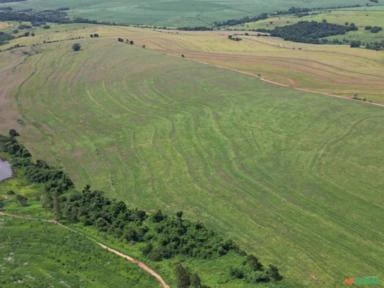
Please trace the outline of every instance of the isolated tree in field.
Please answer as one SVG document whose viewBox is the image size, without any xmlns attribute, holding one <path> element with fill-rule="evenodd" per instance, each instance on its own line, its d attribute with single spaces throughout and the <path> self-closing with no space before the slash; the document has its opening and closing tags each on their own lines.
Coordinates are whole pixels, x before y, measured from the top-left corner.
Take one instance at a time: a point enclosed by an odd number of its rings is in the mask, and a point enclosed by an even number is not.
<svg viewBox="0 0 384 288">
<path fill-rule="evenodd" d="M 76 52 L 81 50 L 81 45 L 78 43 L 74 43 L 72 46 L 73 51 L 75 51 Z"/>
</svg>

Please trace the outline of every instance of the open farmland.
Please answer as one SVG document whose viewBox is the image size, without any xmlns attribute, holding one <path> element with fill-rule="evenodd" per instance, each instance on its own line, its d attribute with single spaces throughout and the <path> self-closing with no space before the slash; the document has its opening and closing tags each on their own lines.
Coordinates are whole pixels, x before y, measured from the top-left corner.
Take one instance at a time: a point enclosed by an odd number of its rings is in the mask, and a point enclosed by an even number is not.
<svg viewBox="0 0 384 288">
<path fill-rule="evenodd" d="M 171 27 L 190 26 L 198 26 L 211 24 L 215 21 L 225 20 L 231 18 L 238 18 L 251 15 L 254 16 L 264 12 L 270 12 L 278 10 L 286 10 L 292 6 L 309 8 L 326 7 L 333 7 L 349 5 L 364 5 L 369 1 L 361 0 L 325 0 L 321 1 L 301 0 L 272 0 L 268 1 L 258 0 L 245 0 L 241 1 L 225 0 L 170 0 L 164 1 L 140 0 L 117 0 L 113 1 L 97 0 L 28 0 L 28 1 L 0 4 L 0 7 L 11 7 L 15 9 L 35 9 L 39 10 L 48 9 L 69 8 L 69 15 L 73 17 L 81 17 L 94 20 L 130 24 L 158 25 Z"/>
<path fill-rule="evenodd" d="M 328 95 L 335 95 L 351 99 L 356 93 L 360 97 L 378 103 L 384 103 L 384 52 L 371 51 L 364 49 L 352 49 L 346 46 L 324 45 L 316 45 L 293 43 L 270 37 L 240 36 L 243 40 L 239 42 L 228 40 L 228 35 L 235 32 L 188 32 L 139 29 L 124 27 L 74 25 L 67 26 L 54 26 L 49 33 L 42 29 L 36 29 L 34 37 L 16 39 L 4 47 L 8 47 L 17 43 L 23 45 L 30 45 L 47 41 L 54 41 L 80 37 L 89 38 L 89 33 L 98 32 L 104 38 L 110 38 L 114 40 L 118 37 L 134 40 L 137 45 L 144 45 L 148 48 L 179 57 L 182 53 L 189 59 L 246 74 L 252 76 L 275 82 L 279 85 L 300 89 L 314 91 Z"/>
<path fill-rule="evenodd" d="M 239 242 L 247 250 L 259 256 L 263 262 L 277 264 L 286 277 L 307 287 L 333 287 L 341 285 L 346 275 L 381 275 L 384 235 L 379 227 L 384 220 L 383 173 L 384 110 L 380 107 L 272 86 L 252 77 L 167 55 L 157 39 L 150 40 L 143 31 L 148 46 L 163 50 L 156 52 L 120 43 L 112 38 L 78 40 L 83 50 L 75 54 L 71 49 L 72 40 L 35 47 L 32 57 L 18 51 L 4 52 L 0 55 L 17 63 L 1 70 L 2 75 L 13 75 L 21 85 L 12 90 L 14 84 L 1 80 L 15 102 L 8 99 L 11 108 L 0 113 L 15 113 L 10 119 L 22 119 L 23 126 L 13 123 L 3 130 L 14 127 L 22 131 L 22 139 L 37 157 L 64 167 L 79 186 L 89 184 L 107 192 L 109 196 L 125 200 L 128 204 L 148 209 L 161 208 L 170 212 L 184 210 L 188 216 L 201 220 Z M 372 64 L 372 80 L 381 70 L 376 52 L 361 50 L 341 50 L 343 57 Z M 234 55 L 243 49 L 246 54 L 252 54 L 253 40 L 226 45 L 225 37 L 214 35 L 228 55 Z M 209 38 L 199 33 L 195 36 L 206 41 L 194 41 L 175 33 L 181 51 L 190 43 L 193 50 L 198 45 L 214 50 Z M 139 30 L 114 27 L 128 36 L 140 35 Z M 363 66 L 355 75 L 370 75 Z M 75 31 L 66 36 L 79 35 Z M 315 47 L 308 45 L 309 51 Z"/>
</svg>

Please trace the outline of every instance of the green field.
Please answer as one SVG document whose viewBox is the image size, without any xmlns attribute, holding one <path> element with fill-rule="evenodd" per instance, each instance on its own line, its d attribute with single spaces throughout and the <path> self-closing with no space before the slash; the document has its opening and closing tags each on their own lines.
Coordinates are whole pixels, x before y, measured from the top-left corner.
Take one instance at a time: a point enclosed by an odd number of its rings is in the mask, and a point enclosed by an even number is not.
<svg viewBox="0 0 384 288">
<path fill-rule="evenodd" d="M 22 134 L 22 140 L 36 157 L 64 167 L 79 187 L 89 183 L 95 188 L 105 190 L 110 197 L 127 200 L 128 205 L 152 210 L 160 208 L 172 213 L 182 209 L 188 217 L 201 220 L 239 242 L 247 251 L 260 257 L 263 263 L 275 263 L 287 278 L 306 287 L 335 287 L 341 285 L 345 276 L 382 275 L 384 235 L 379 227 L 384 220 L 383 173 L 384 109 L 356 102 L 309 94 L 265 84 L 254 78 L 192 62 L 188 60 L 118 43 L 111 39 L 80 40 L 83 50 L 78 53 L 71 52 L 72 41 L 40 46 L 37 54 L 28 57 L 12 71 L 14 77 L 27 77 L 13 95 L 26 126 L 14 125 Z"/>
<path fill-rule="evenodd" d="M 136 266 L 114 255 L 107 253 L 94 243 L 82 236 L 66 230 L 58 226 L 40 221 L 19 219 L 0 216 L 0 269 L 1 273 L 0 286 L 4 288 L 19 287 L 112 287 L 158 287 L 157 282 L 151 277 Z M 37 186 L 31 185 L 20 179 L 16 178 L 0 184 L 0 198 L 5 205 L 7 212 L 42 218 L 51 219 L 52 215 L 41 209 L 41 204 L 36 200 L 41 195 Z M 11 190 L 28 197 L 29 205 L 23 208 L 14 200 L 14 196 L 6 195 Z"/>
<path fill-rule="evenodd" d="M 39 10 L 48 9 L 55 9 L 65 7 L 70 8 L 69 14 L 74 17 L 82 17 L 95 20 L 121 23 L 128 24 L 138 24 L 172 26 L 194 26 L 210 24 L 218 20 L 226 20 L 230 18 L 239 18 L 250 15 L 256 15 L 266 12 L 270 12 L 278 10 L 285 10 L 293 6 L 300 7 L 314 8 L 321 7 L 330 7 L 359 4 L 364 6 L 368 1 L 358 0 L 325 0 L 321 1 L 303 0 L 273 0 L 269 1 L 257 0 L 245 0 L 241 1 L 225 0 L 196 0 L 192 1 L 184 0 L 172 0 L 160 1 L 146 0 L 142 1 L 136 0 L 117 0 L 113 1 L 97 0 L 29 0 L 24 2 L 0 4 L 0 7 L 5 6 L 9 6 L 18 9 L 27 9 L 31 8 Z"/>
<path fill-rule="evenodd" d="M 379 41 L 384 41 L 384 6 L 375 6 L 377 7 L 346 9 L 338 9 L 315 12 L 307 16 L 298 17 L 294 15 L 275 16 L 262 20 L 232 27 L 232 29 L 273 29 L 277 27 L 294 24 L 300 21 L 315 21 L 320 22 L 324 20 L 330 23 L 342 25 L 346 23 L 355 23 L 359 30 L 349 32 L 345 35 L 341 35 L 329 37 L 327 39 L 339 39 L 358 40 L 366 42 Z M 365 26 L 379 26 L 383 28 L 383 30 L 378 33 L 373 33 L 365 30 Z"/>
<path fill-rule="evenodd" d="M 0 284 L 2 288 L 15 287 L 113 287 L 148 287 L 159 287 L 155 281 L 137 267 L 113 255 L 107 253 L 93 243 L 81 236 L 66 231 L 59 227 L 41 222 L 13 219 L 6 217 L 0 217 L 0 224 L 1 230 L 0 237 L 1 275 Z"/>
</svg>

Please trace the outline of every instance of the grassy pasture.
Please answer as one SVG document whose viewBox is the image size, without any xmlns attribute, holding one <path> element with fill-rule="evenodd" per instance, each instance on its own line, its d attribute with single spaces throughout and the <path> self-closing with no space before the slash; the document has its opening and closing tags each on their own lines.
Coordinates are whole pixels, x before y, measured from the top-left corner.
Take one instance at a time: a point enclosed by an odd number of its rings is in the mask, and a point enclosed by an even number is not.
<svg viewBox="0 0 384 288">
<path fill-rule="evenodd" d="M 84 237 L 57 226 L 39 221 L 18 219 L 0 216 L 0 269 L 1 273 L 0 286 L 5 288 L 18 287 L 111 287 L 158 287 L 157 282 L 151 277 L 136 266 L 104 251 L 94 243 Z M 17 177 L 0 183 L 0 200 L 5 204 L 6 212 L 42 219 L 52 219 L 53 217 L 50 213 L 42 209 L 39 199 L 41 186 L 28 184 L 27 180 Z M 9 190 L 28 197 L 28 207 L 21 207 L 16 201 L 14 196 L 7 194 Z"/>
<path fill-rule="evenodd" d="M 362 8 L 358 9 L 342 9 L 328 10 L 324 12 L 316 13 L 307 16 L 299 17 L 291 15 L 271 17 L 260 21 L 247 23 L 242 25 L 234 26 L 233 29 L 272 29 L 279 26 L 291 25 L 300 21 L 314 21 L 321 22 L 324 18 L 328 22 L 343 25 L 347 22 L 350 23 L 355 23 L 358 28 L 359 26 L 359 31 L 353 31 L 349 32 L 345 35 L 342 35 L 329 37 L 329 39 L 342 39 L 368 41 L 379 41 L 384 40 L 384 31 L 377 33 L 372 33 L 369 31 L 364 30 L 365 26 L 381 26 L 384 30 L 384 6 L 380 6 L 375 9 Z"/>
<path fill-rule="evenodd" d="M 218 20 L 225 20 L 231 18 L 238 18 L 250 15 L 256 15 L 261 13 L 287 9 L 293 6 L 314 8 L 315 7 L 332 7 L 346 5 L 365 4 L 365 1 L 359 0 L 325 0 L 321 1 L 299 0 L 272 0 L 267 2 L 262 0 L 245 0 L 241 1 L 225 0 L 170 0 L 164 1 L 140 0 L 117 0 L 113 1 L 95 0 L 28 0 L 30 1 L 0 4 L 0 7 L 12 7 L 16 9 L 33 9 L 40 10 L 67 7 L 71 9 L 69 12 L 72 17 L 83 17 L 100 21 L 114 22 L 128 24 L 136 24 L 157 25 L 174 27 L 181 26 L 197 26 L 210 24 Z"/>
<path fill-rule="evenodd" d="M 0 285 L 5 288 L 16 287 L 50 287 L 112 287 L 158 287 L 155 281 L 137 267 L 104 251 L 93 243 L 81 236 L 68 232 L 57 226 L 40 222 L 0 217 L 0 224 L 1 229 L 0 238 L 2 244 L 0 248 L 1 264 L 1 272 Z"/>
<path fill-rule="evenodd" d="M 384 113 L 382 108 L 270 86 L 250 77 L 149 50 L 118 43 L 115 39 L 96 39 L 79 40 L 84 50 L 78 53 L 71 52 L 71 41 L 40 46 L 36 55 L 25 57 L 23 62 L 12 70 L 14 77 L 24 80 L 19 89 L 14 90 L 14 98 L 26 126 L 13 126 L 22 131 L 23 140 L 36 156 L 63 166 L 80 186 L 88 183 L 107 192 L 110 196 L 125 200 L 131 205 L 149 209 L 161 208 L 171 212 L 183 209 L 188 216 L 200 219 L 238 241 L 250 252 L 260 256 L 263 262 L 277 264 L 286 277 L 307 287 L 338 287 L 346 275 L 381 275 L 384 235 L 378 227 L 384 221 L 383 174 L 383 158 Z M 189 40 L 196 45 L 212 47 L 207 37 L 205 42 Z M 3 57 L 19 55 L 14 51 L 1 53 Z M 251 42 L 245 41 L 242 50 L 251 49 Z M 219 49 L 240 49 L 233 45 L 224 46 Z M 138 35 L 134 29 L 126 35 Z M 181 49 L 188 42 L 179 41 Z M 154 40 L 147 45 L 160 45 Z"/>
<path fill-rule="evenodd" d="M 0 227 L 7 226 L 2 231 L 3 235 L 0 239 L 6 248 L 0 246 L 0 255 L 6 264 L 0 264 L 2 269 L 1 287 L 19 287 L 21 283 L 26 287 L 108 287 L 116 285 L 120 287 L 160 287 L 153 280 L 131 263 L 124 261 L 126 267 L 123 266 L 119 257 L 100 250 L 99 246 L 94 242 L 99 242 L 142 261 L 151 267 L 162 276 L 171 287 L 176 287 L 176 283 L 174 270 L 175 264 L 180 263 L 189 270 L 199 274 L 205 284 L 212 288 L 250 288 L 256 286 L 239 280 L 231 280 L 228 273 L 230 267 L 241 266 L 244 258 L 232 252 L 222 257 L 210 259 L 193 259 L 181 256 L 163 261 L 153 261 L 143 256 L 141 249 L 145 247 L 144 243 L 131 244 L 101 232 L 90 226 L 64 223 L 71 231 L 47 222 L 55 218 L 52 212 L 41 207 L 42 185 L 32 184 L 22 177 L 22 171 L 18 168 L 12 178 L 0 183 L 0 212 L 18 216 L 0 216 Z M 263 284 L 263 288 L 277 288 L 302 287 L 290 279 L 286 279 L 278 283 Z M 17 200 L 17 194 L 27 197 L 27 206 L 21 206 Z M 0 156 L 6 159 L 10 156 L 5 154 Z M 21 265 L 24 273 L 19 269 L 14 268 Z M 112 275 L 110 277 L 104 277 L 98 274 Z M 106 265 L 104 270 L 101 265 Z"/>
</svg>

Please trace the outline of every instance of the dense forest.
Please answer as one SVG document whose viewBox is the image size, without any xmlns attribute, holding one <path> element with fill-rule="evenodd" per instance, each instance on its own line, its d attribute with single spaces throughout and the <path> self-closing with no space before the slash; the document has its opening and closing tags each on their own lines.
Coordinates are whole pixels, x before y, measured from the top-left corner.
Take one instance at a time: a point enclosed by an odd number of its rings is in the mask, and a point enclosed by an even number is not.
<svg viewBox="0 0 384 288">
<path fill-rule="evenodd" d="M 149 213 L 140 209 L 128 207 L 125 202 L 107 198 L 102 191 L 93 190 L 88 184 L 82 191 L 76 190 L 74 184 L 68 175 L 60 169 L 52 167 L 42 160 L 32 161 L 32 155 L 16 138 L 20 135 L 13 128 L 7 136 L 0 135 L 0 152 L 9 154 L 12 166 L 25 176 L 28 181 L 44 185 L 44 195 L 41 195 L 41 200 L 44 207 L 53 210 L 57 220 L 72 223 L 82 223 L 83 225 L 95 227 L 98 231 L 109 234 L 122 241 L 132 244 L 143 243 L 142 254 L 155 262 L 179 256 L 201 259 L 212 259 L 223 256 L 231 252 L 235 253 L 244 259 L 243 264 L 238 267 L 232 267 L 228 272 L 228 282 L 232 279 L 240 279 L 248 283 L 262 283 L 279 281 L 283 279 L 279 272 L 278 268 L 272 265 L 264 266 L 254 255 L 249 255 L 231 240 L 226 240 L 200 222 L 191 221 L 184 218 L 181 210 L 172 215 L 168 215 L 159 210 L 154 213 Z M 204 287 L 202 286 L 189 286 L 200 282 L 199 276 L 179 266 L 175 271 L 181 283 L 187 283 L 177 287 Z"/>
<path fill-rule="evenodd" d="M 269 32 L 271 36 L 283 38 L 285 40 L 307 43 L 320 44 L 321 42 L 321 38 L 337 35 L 342 35 L 350 31 L 354 31 L 358 30 L 355 24 L 343 25 L 328 23 L 325 21 L 321 22 L 311 21 L 301 21 L 291 25 L 273 28 L 275 29 L 264 32 Z"/>
</svg>

